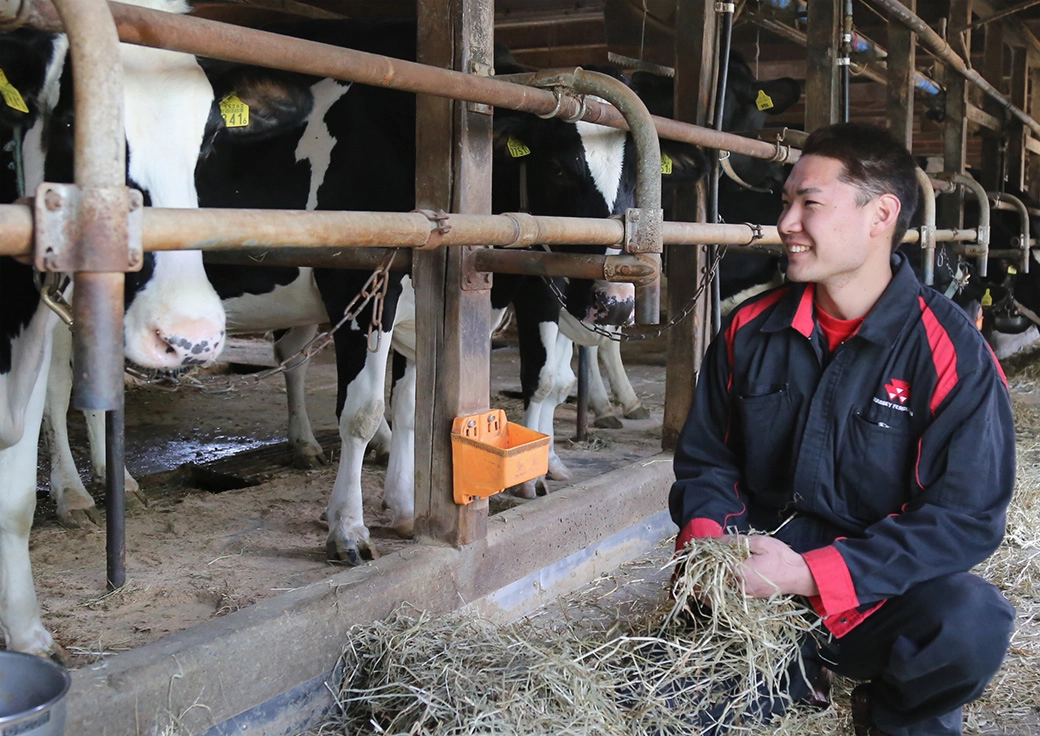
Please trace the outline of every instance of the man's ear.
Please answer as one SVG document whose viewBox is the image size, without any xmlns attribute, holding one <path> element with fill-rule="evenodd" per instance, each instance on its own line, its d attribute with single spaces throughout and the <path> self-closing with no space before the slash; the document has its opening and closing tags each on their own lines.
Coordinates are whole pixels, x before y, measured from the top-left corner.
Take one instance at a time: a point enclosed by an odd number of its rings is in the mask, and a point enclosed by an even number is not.
<svg viewBox="0 0 1040 736">
<path fill-rule="evenodd" d="M 871 226 L 871 235 L 879 235 L 887 230 L 894 227 L 901 211 L 901 202 L 896 195 L 890 193 L 886 193 L 879 196 L 873 204 L 875 209 L 874 216 Z"/>
</svg>

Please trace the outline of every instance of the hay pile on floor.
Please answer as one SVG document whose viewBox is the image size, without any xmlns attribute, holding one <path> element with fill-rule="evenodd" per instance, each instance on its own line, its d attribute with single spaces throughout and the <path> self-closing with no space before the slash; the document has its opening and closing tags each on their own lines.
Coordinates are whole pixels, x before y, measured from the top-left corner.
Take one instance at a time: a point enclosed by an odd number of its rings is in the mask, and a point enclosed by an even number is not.
<svg viewBox="0 0 1040 736">
<path fill-rule="evenodd" d="M 460 735 L 467 734 L 701 734 L 705 727 L 690 714 L 709 714 L 728 723 L 738 722 L 762 691 L 779 695 L 781 677 L 796 656 L 795 641 L 810 628 L 806 609 L 790 596 L 754 600 L 737 593 L 731 582 L 735 569 L 747 555 L 747 545 L 699 539 L 678 562 L 685 571 L 676 585 L 676 602 L 642 621 L 619 622 L 604 632 L 551 629 L 526 622 L 502 626 L 460 613 L 436 617 L 402 608 L 387 620 L 356 628 L 337 670 L 342 682 L 335 691 L 341 717 L 325 724 L 315 733 Z M 692 627 L 690 623 L 695 588 L 710 601 L 713 617 Z"/>
</svg>

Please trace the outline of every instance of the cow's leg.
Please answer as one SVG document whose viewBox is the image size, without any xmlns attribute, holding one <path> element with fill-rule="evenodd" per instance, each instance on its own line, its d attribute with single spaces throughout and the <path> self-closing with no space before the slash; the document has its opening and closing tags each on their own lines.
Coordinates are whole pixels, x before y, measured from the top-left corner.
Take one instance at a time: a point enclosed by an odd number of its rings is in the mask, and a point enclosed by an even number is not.
<svg viewBox="0 0 1040 736">
<path fill-rule="evenodd" d="M 565 401 L 577 380 L 571 366 L 571 360 L 574 350 L 572 341 L 564 335 L 557 333 L 555 340 L 555 350 L 547 366 L 552 366 L 552 372 L 550 389 L 542 405 L 538 430 L 554 438 L 554 419 L 556 407 Z M 548 472 L 547 477 L 554 480 L 571 480 L 572 474 L 555 452 L 555 444 L 554 439 L 550 443 Z"/>
<path fill-rule="evenodd" d="M 598 356 L 600 350 L 598 345 L 586 346 L 588 359 L 587 360 L 589 373 L 588 388 L 588 398 L 589 406 L 595 417 L 594 426 L 599 428 L 618 429 L 623 427 L 622 423 L 616 416 L 608 395 L 601 375 Z"/>
<path fill-rule="evenodd" d="M 101 516 L 93 498 L 88 492 L 80 477 L 71 451 L 67 428 L 67 417 L 72 387 L 72 369 L 71 365 L 72 341 L 70 331 L 62 327 L 54 331 L 49 376 L 46 387 L 46 402 L 42 422 L 42 431 L 50 457 L 50 493 L 57 506 L 57 513 L 60 523 L 67 527 L 88 529 L 100 526 Z"/>
<path fill-rule="evenodd" d="M 301 360 L 285 371 L 285 378 L 289 418 L 288 427 L 288 439 L 292 450 L 294 467 L 305 469 L 317 467 L 328 462 L 321 446 L 314 436 L 307 411 L 305 385 L 308 360 Z M 274 343 L 274 352 L 276 360 L 280 364 L 303 348 L 317 334 L 317 325 L 294 327 L 278 335 Z"/>
<path fill-rule="evenodd" d="M 642 405 L 629 380 L 621 358 L 620 342 L 604 338 L 599 342 L 598 361 L 606 373 L 616 400 L 621 406 L 623 415 L 630 419 L 648 419 L 650 415 L 649 411 Z"/>
<path fill-rule="evenodd" d="M 364 518 L 361 480 L 362 462 L 368 442 L 375 434 L 383 415 L 386 363 L 391 341 L 391 332 L 382 333 L 377 352 L 370 352 L 365 349 L 365 335 L 354 331 L 342 336 L 345 326 L 336 334 L 337 368 L 341 376 L 352 373 L 356 376 L 340 391 L 343 401 L 339 419 L 339 431 L 342 444 L 337 474 L 326 512 L 329 528 L 326 550 L 329 559 L 355 565 L 376 556 Z M 360 355 L 364 361 L 363 365 L 357 366 Z"/>
<path fill-rule="evenodd" d="M 39 436 L 45 400 L 49 357 L 45 355 L 22 416 L 22 432 L 19 440 L 0 450 L 0 524 L 0 626 L 8 649 L 36 654 L 53 654 L 61 651 L 43 625 L 33 583 L 29 550 L 29 536 L 36 504 L 36 475 Z"/>
</svg>

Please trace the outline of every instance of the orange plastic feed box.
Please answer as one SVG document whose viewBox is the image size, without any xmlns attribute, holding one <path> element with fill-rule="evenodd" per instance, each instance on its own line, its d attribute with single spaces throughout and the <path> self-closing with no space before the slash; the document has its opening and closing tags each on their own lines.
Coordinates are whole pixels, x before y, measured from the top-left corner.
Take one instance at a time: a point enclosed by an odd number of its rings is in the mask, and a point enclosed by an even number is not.
<svg viewBox="0 0 1040 736">
<path fill-rule="evenodd" d="M 452 427 L 454 498 L 457 504 L 467 504 L 479 498 L 485 498 L 512 486 L 545 474 L 548 467 L 549 436 L 507 421 L 503 409 L 494 409 L 482 413 L 455 418 Z"/>
</svg>

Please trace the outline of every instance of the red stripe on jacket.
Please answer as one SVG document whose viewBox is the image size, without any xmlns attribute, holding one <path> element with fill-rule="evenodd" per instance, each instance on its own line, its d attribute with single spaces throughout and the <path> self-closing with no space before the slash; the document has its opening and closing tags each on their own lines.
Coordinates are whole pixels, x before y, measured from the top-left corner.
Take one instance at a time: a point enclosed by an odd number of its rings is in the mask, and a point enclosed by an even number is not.
<svg viewBox="0 0 1040 736">
<path fill-rule="evenodd" d="M 955 386 L 958 380 L 956 351 L 948 334 L 926 303 L 924 297 L 918 297 L 922 311 L 922 318 L 931 350 L 933 361 L 937 376 L 937 383 L 930 402 L 930 409 L 933 415 L 938 407 L 949 393 Z"/>
</svg>

